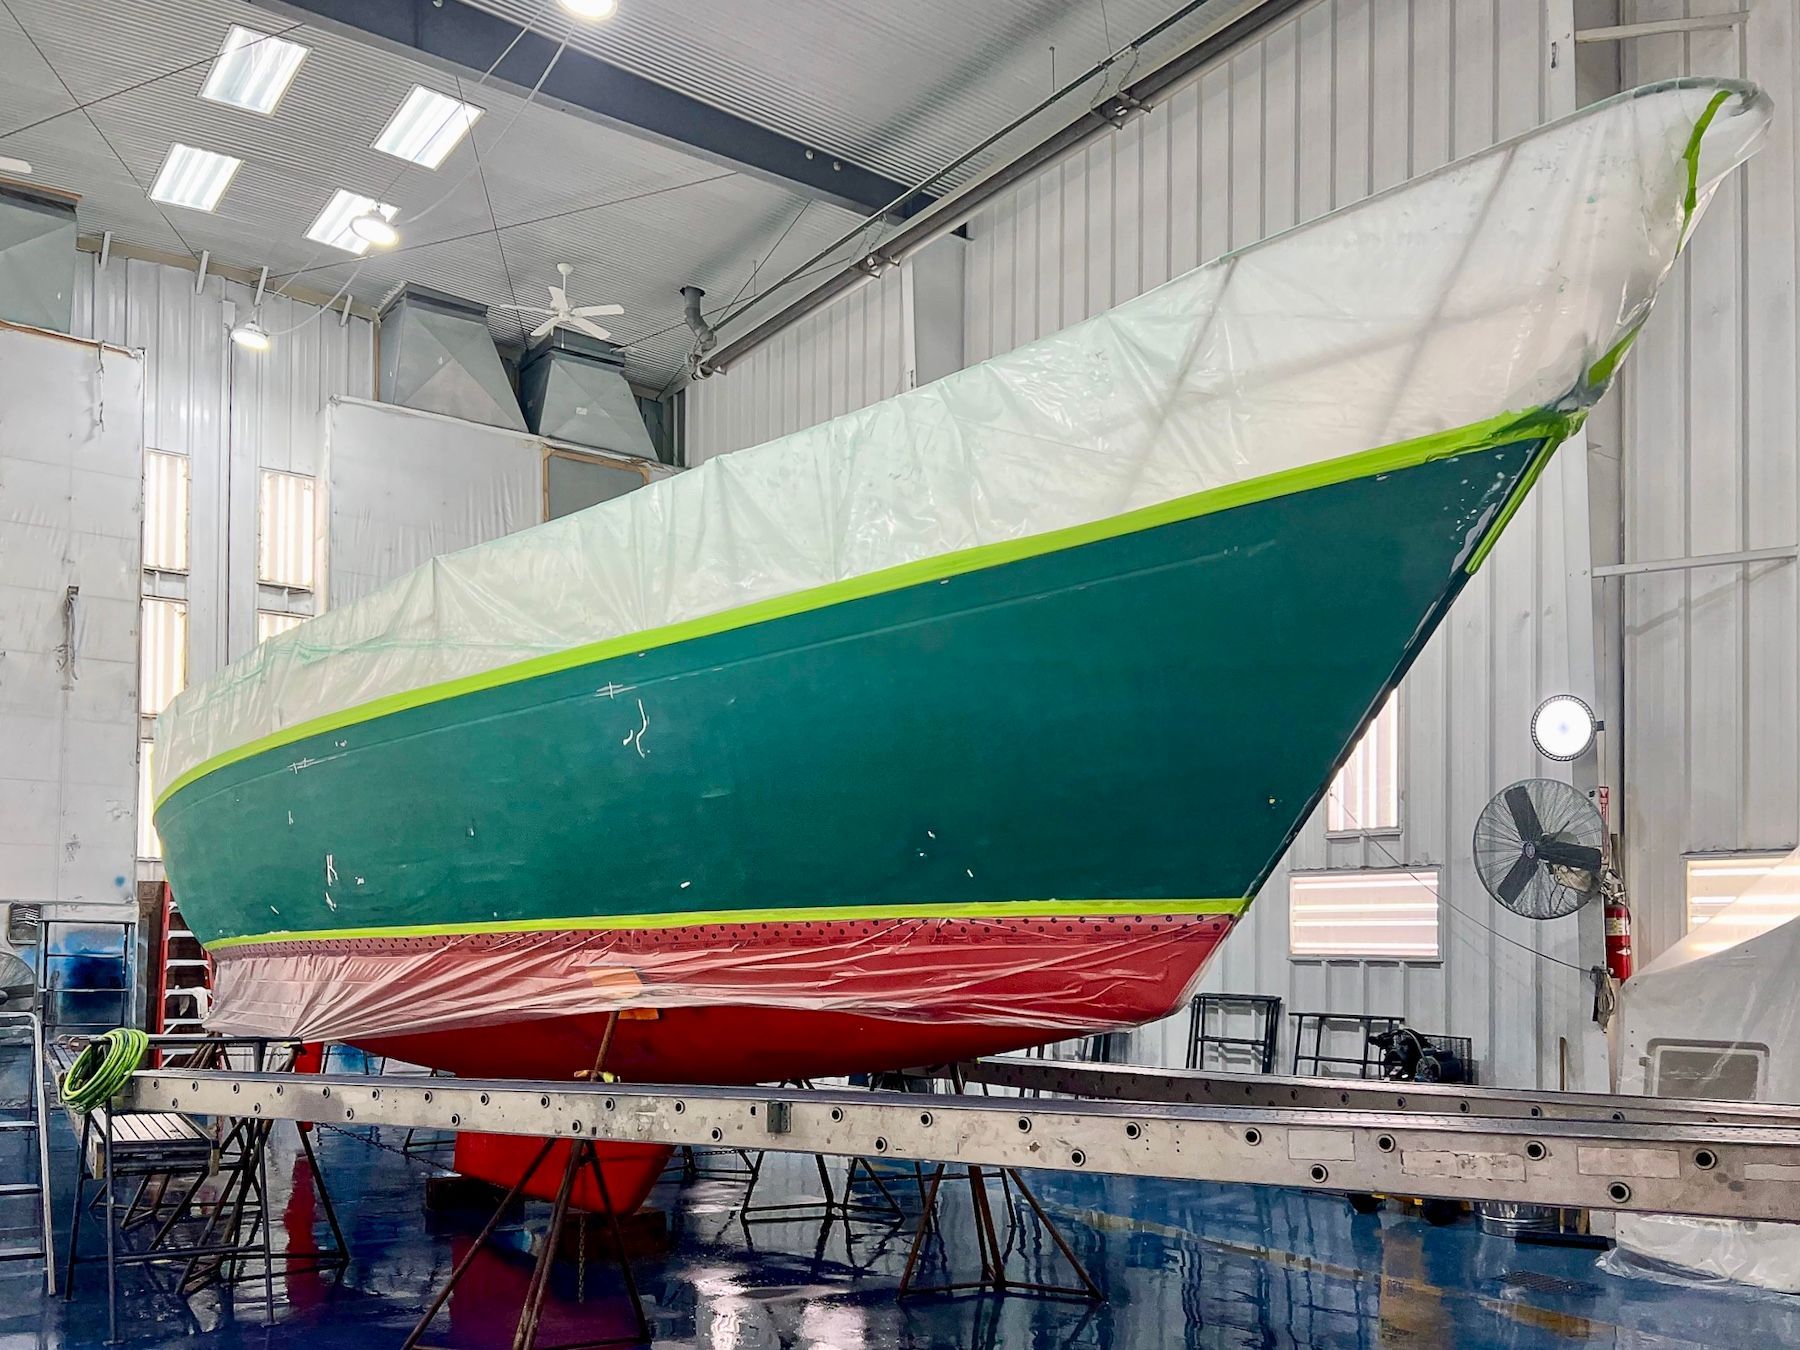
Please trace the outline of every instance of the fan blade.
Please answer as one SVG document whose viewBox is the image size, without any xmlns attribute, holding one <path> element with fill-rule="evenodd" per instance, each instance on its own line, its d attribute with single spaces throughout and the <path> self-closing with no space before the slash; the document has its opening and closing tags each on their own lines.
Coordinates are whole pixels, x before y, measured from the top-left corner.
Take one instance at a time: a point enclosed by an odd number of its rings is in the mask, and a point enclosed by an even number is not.
<svg viewBox="0 0 1800 1350">
<path fill-rule="evenodd" d="M 512 310 L 524 313 L 538 313 L 549 314 L 557 312 L 544 307 L 509 304 L 495 304 L 489 308 Z"/>
<path fill-rule="evenodd" d="M 569 310 L 569 303 L 564 288 L 557 285 L 549 285 L 548 289 L 552 306 L 559 312 Z"/>
<path fill-rule="evenodd" d="M 1510 907 L 1518 901 L 1519 897 L 1536 873 L 1538 866 L 1536 861 L 1522 856 L 1512 867 L 1501 881 L 1497 893 L 1499 900 Z"/>
<path fill-rule="evenodd" d="M 1528 790 L 1523 784 L 1516 784 L 1505 790 L 1504 796 L 1512 815 L 1515 826 L 1522 840 L 1528 842 L 1535 842 L 1542 836 L 1543 830 Z"/>
<path fill-rule="evenodd" d="M 624 315 L 624 307 L 619 304 L 598 304 L 576 307 L 571 312 L 574 316 L 583 317 L 599 317 Z"/>
<path fill-rule="evenodd" d="M 593 323 L 589 320 L 575 315 L 569 315 L 562 320 L 565 326 L 575 329 L 602 341 L 610 341 L 611 334 L 608 330 Z"/>
<path fill-rule="evenodd" d="M 530 332 L 529 338 L 533 340 L 543 337 L 556 328 L 561 320 L 558 316 L 553 315 Z"/>
<path fill-rule="evenodd" d="M 1602 856 L 1599 848 L 1549 839 L 1544 839 L 1537 844 L 1537 856 L 1547 863 L 1594 872 L 1598 872 L 1602 865 Z"/>
</svg>

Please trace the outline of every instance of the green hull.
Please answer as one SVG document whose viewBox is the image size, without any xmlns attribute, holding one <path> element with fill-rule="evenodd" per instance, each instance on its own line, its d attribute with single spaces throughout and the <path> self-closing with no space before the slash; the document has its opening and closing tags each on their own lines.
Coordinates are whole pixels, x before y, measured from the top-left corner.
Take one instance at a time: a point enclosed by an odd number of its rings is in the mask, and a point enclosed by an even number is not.
<svg viewBox="0 0 1800 1350">
<path fill-rule="evenodd" d="M 268 747 L 178 783 L 156 814 L 182 910 L 202 940 L 637 926 L 703 921 L 1235 908 L 1270 872 L 1369 714 L 1414 658 L 1552 441 L 1541 428 L 1455 455 L 1243 504 L 439 698 Z"/>
</svg>

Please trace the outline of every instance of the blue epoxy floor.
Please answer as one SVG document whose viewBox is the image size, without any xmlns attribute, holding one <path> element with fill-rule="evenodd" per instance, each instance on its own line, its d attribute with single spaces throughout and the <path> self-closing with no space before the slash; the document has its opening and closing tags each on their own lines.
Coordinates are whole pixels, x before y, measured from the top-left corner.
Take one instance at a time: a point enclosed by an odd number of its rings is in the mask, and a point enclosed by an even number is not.
<svg viewBox="0 0 1800 1350">
<path fill-rule="evenodd" d="M 1520 1246 L 1480 1234 L 1470 1220 L 1439 1230 L 1399 1213 L 1355 1217 L 1341 1200 L 1288 1192 L 1043 1173 L 1033 1181 L 1110 1300 L 1103 1305 L 993 1297 L 896 1301 L 893 1295 L 911 1234 L 908 1227 L 811 1221 L 756 1225 L 748 1235 L 734 1217 L 742 1183 L 718 1179 L 664 1182 L 650 1202 L 667 1215 L 668 1237 L 645 1241 L 636 1263 L 661 1347 L 807 1347 L 858 1350 L 892 1347 L 1429 1346 L 1759 1346 L 1800 1344 L 1800 1299 L 1665 1286 L 1597 1271 L 1593 1251 Z M 260 1283 L 243 1287 L 238 1305 L 205 1294 L 188 1309 L 127 1276 L 123 1323 L 130 1346 L 395 1347 L 469 1240 L 474 1225 L 424 1216 L 421 1193 L 430 1162 L 398 1153 L 399 1133 L 324 1131 L 318 1145 L 356 1255 L 342 1276 L 297 1275 L 277 1283 L 277 1327 L 263 1329 Z M 45 1301 L 37 1270 L 0 1266 L 0 1349 L 99 1346 L 106 1335 L 101 1267 L 83 1267 L 77 1302 Z M 524 1259 L 499 1253 L 483 1259 L 433 1339 L 466 1347 L 507 1345 L 529 1267 Z M 625 1330 L 629 1321 L 613 1271 L 594 1266 L 581 1304 L 572 1270 L 563 1271 L 543 1331 L 547 1346 Z M 280 1233 L 300 1245 L 323 1235 L 290 1127 L 282 1126 L 272 1170 Z M 957 1187 L 921 1278 L 934 1283 L 971 1274 L 976 1256 L 966 1187 Z M 758 1197 L 763 1202 L 817 1192 L 811 1160 L 771 1157 Z M 1061 1284 L 1068 1277 L 1050 1243 L 1027 1226 L 1014 1253 L 1014 1274 Z M 73 1140 L 58 1122 L 56 1164 L 63 1182 L 72 1175 Z M 893 1188 L 910 1210 L 916 1202 L 910 1174 Z M 58 1225 L 67 1225 L 67 1196 L 60 1197 Z"/>
</svg>

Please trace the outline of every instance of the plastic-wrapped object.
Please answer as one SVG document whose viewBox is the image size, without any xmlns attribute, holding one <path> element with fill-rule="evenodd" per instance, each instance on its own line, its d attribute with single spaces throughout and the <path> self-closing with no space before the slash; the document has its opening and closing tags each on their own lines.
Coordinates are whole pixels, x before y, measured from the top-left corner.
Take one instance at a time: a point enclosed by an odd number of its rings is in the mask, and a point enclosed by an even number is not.
<svg viewBox="0 0 1800 1350">
<path fill-rule="evenodd" d="M 181 906 L 218 961 L 215 1026 L 378 1042 L 423 1063 L 491 1063 L 513 1040 L 517 1064 L 589 1066 L 597 1020 L 615 1008 L 657 1015 L 621 1029 L 617 1053 L 711 1077 L 795 1076 L 848 1060 L 871 1069 L 1143 1021 L 1178 1007 L 1368 719 L 1414 658 L 1548 461 L 1610 379 L 1718 178 L 1753 150 L 1768 121 L 1763 97 L 1747 85 L 1687 80 L 1619 98 L 1199 269 L 1081 325 L 898 397 L 555 522 L 449 556 L 291 632 L 177 701 L 159 722 L 157 822 Z"/>
<path fill-rule="evenodd" d="M 1800 851 L 1769 868 L 1744 866 L 1740 896 L 1694 929 L 1621 987 L 1617 1014 L 1610 1029 L 1620 1093 L 1711 1100 L 1751 1100 L 1800 1104 L 1800 1005 L 1793 996 L 1793 973 L 1800 964 L 1800 921 L 1782 922 L 1800 885 Z M 1619 1259 L 1606 1267 L 1616 1273 L 1681 1272 L 1694 1279 L 1747 1284 L 1800 1294 L 1800 1225 L 1669 1216 L 1619 1216 L 1617 1231 Z"/>
</svg>

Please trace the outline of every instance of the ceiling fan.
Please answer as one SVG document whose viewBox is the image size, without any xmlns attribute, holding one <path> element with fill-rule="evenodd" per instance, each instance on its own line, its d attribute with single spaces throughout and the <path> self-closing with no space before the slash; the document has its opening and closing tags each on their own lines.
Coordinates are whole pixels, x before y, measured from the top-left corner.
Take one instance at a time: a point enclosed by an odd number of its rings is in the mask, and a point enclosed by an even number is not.
<svg viewBox="0 0 1800 1350">
<path fill-rule="evenodd" d="M 569 264 L 559 263 L 558 268 L 563 284 L 547 286 L 551 305 L 547 307 L 506 304 L 493 307 L 549 316 L 528 334 L 532 340 L 543 337 L 559 326 L 579 332 L 603 341 L 611 340 L 610 331 L 591 321 L 596 317 L 622 315 L 624 307 L 617 304 L 570 306 L 566 288 L 573 269 Z"/>
</svg>

